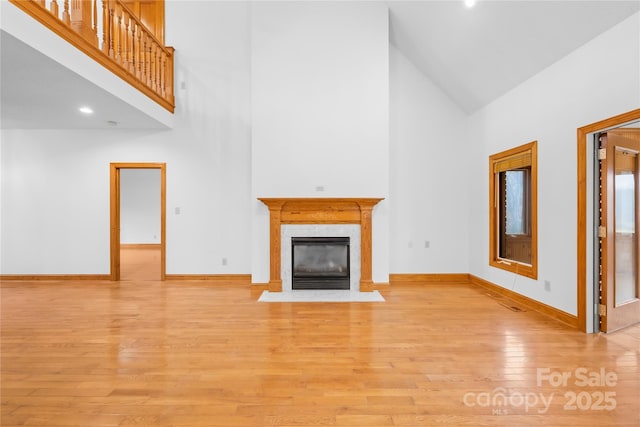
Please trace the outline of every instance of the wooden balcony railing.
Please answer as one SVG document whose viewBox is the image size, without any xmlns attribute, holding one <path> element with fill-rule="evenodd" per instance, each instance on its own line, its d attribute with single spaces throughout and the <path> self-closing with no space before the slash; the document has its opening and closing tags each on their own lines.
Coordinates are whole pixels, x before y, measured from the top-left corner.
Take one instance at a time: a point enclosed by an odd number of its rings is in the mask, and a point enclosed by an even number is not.
<svg viewBox="0 0 640 427">
<path fill-rule="evenodd" d="M 163 45 L 122 0 L 9 0 L 15 5 L 33 17 L 82 51 L 138 89 L 169 111 L 173 113 L 175 108 L 173 67 L 174 49 Z"/>
</svg>

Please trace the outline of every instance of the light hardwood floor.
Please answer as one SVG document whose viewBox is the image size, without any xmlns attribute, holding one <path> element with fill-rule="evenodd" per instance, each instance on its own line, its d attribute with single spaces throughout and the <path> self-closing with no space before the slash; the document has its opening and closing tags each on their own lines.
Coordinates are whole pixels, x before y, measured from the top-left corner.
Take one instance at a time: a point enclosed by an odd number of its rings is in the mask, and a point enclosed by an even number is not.
<svg viewBox="0 0 640 427">
<path fill-rule="evenodd" d="M 161 280 L 161 250 L 159 245 L 149 245 L 147 246 L 139 247 L 123 246 L 120 251 L 120 277 L 121 281 L 136 280 L 144 281 L 149 280 Z"/>
<path fill-rule="evenodd" d="M 609 335 L 585 335 L 532 311 L 513 311 L 514 303 L 487 295 L 486 291 L 469 284 L 436 283 L 420 285 L 394 284 L 381 290 L 385 303 L 257 303 L 261 288 L 201 281 L 47 282 L 2 282 L 1 287 L 1 426 L 320 426 L 640 426 L 640 326 Z M 606 371 L 606 385 L 582 386 L 579 368 L 593 378 Z M 540 375 L 569 376 L 565 384 L 552 384 Z"/>
</svg>

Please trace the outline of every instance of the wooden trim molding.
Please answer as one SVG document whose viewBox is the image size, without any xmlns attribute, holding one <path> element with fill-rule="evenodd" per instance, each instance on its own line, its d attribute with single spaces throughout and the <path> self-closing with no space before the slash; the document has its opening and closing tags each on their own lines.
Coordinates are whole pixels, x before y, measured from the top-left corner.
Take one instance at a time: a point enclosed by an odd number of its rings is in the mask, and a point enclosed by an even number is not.
<svg viewBox="0 0 640 427">
<path fill-rule="evenodd" d="M 270 216 L 270 269 L 269 292 L 282 292 L 281 265 L 281 224 L 359 224 L 361 231 L 361 268 L 360 291 L 365 292 L 373 291 L 374 284 L 372 278 L 372 209 L 384 198 L 257 198 L 269 208 Z"/>
<path fill-rule="evenodd" d="M 161 200 L 160 205 L 161 227 L 160 233 L 161 265 L 161 280 L 165 280 L 166 272 L 166 163 L 110 163 L 110 279 L 116 281 L 120 279 L 120 250 L 121 246 L 120 239 L 120 169 L 160 169 L 160 182 Z"/>
<path fill-rule="evenodd" d="M 531 278 L 537 279 L 538 271 L 537 242 L 537 178 L 538 174 L 537 159 L 537 140 L 532 142 L 489 156 L 489 265 L 493 267 Z M 498 186 L 496 179 L 497 171 L 501 162 L 504 168 L 510 169 L 524 165 L 530 166 L 530 192 L 529 203 L 527 207 L 530 217 L 530 228 L 525 236 L 529 242 L 530 264 L 523 263 L 514 258 L 501 258 L 499 251 L 500 245 L 499 230 L 500 216 Z"/>
<path fill-rule="evenodd" d="M 91 280 L 98 281 L 111 281 L 111 275 L 107 274 L 80 274 L 76 275 L 68 274 L 61 274 L 57 275 L 0 275 L 0 281 L 87 281 Z M 164 280 L 183 281 L 204 281 L 224 283 L 244 284 L 251 285 L 251 274 L 222 274 L 200 275 L 192 275 L 166 274 Z"/>
<path fill-rule="evenodd" d="M 470 274 L 469 277 L 470 283 L 485 288 L 492 292 L 510 299 L 530 309 L 550 317 L 574 328 L 578 328 L 578 317 L 565 312 L 556 308 L 530 298 L 497 285 L 491 282 Z"/>
<path fill-rule="evenodd" d="M 251 283 L 251 274 L 220 274 L 200 275 L 178 274 L 165 274 L 165 280 L 180 281 L 203 281 L 225 283 L 243 284 L 250 285 Z"/>
<path fill-rule="evenodd" d="M 161 244 L 157 244 L 151 243 L 153 244 L 141 243 L 121 243 L 120 248 L 123 249 L 161 249 L 162 245 Z"/>
<path fill-rule="evenodd" d="M 385 290 L 390 286 L 390 282 L 374 282 L 373 285 L 376 289 Z"/>
<path fill-rule="evenodd" d="M 391 284 L 398 283 L 406 284 L 408 283 L 423 284 L 449 282 L 454 282 L 469 283 L 470 281 L 469 274 L 465 273 L 437 273 L 435 274 L 390 274 L 389 279 Z"/>
<path fill-rule="evenodd" d="M 587 224 L 587 135 L 591 133 L 598 132 L 630 122 L 640 120 L 640 109 L 636 109 L 629 112 L 618 115 L 577 129 L 577 314 L 577 323 L 580 330 L 587 331 L 587 325 L 587 270 L 587 227 L 591 224 Z"/>
<path fill-rule="evenodd" d="M 111 275 L 101 274 L 78 274 L 76 275 L 70 274 L 48 275 L 45 274 L 41 275 L 0 275 L 0 281 L 63 281 L 71 280 L 86 281 L 90 280 L 95 281 L 106 281 L 110 280 Z"/>
</svg>

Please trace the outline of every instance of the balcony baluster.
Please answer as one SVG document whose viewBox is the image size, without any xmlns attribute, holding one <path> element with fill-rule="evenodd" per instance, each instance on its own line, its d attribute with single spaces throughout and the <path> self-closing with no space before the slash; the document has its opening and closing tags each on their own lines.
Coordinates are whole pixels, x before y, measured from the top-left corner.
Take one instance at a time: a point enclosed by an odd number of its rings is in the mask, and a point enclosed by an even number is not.
<svg viewBox="0 0 640 427">
<path fill-rule="evenodd" d="M 164 46 L 131 10 L 123 0 L 64 0 L 61 13 L 58 0 L 10 0 L 10 2 L 35 18 L 53 31 L 144 93 L 172 113 L 175 105 L 173 86 L 173 48 Z"/>
</svg>

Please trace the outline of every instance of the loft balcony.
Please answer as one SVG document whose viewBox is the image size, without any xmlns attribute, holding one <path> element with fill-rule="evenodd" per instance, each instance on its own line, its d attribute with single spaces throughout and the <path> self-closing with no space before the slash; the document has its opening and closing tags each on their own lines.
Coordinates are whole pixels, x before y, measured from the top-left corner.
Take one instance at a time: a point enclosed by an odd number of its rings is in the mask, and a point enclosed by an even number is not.
<svg viewBox="0 0 640 427">
<path fill-rule="evenodd" d="M 2 128 L 61 128 L 104 127 L 122 124 L 127 128 L 171 128 L 175 108 L 174 85 L 174 49 L 164 45 L 164 0 L 0 0 L 1 14 L 2 70 Z M 71 123 L 72 117 L 61 118 L 59 123 L 52 123 L 52 118 L 69 109 L 64 100 L 80 98 L 80 94 L 101 106 L 108 112 L 95 127 Z"/>
</svg>

